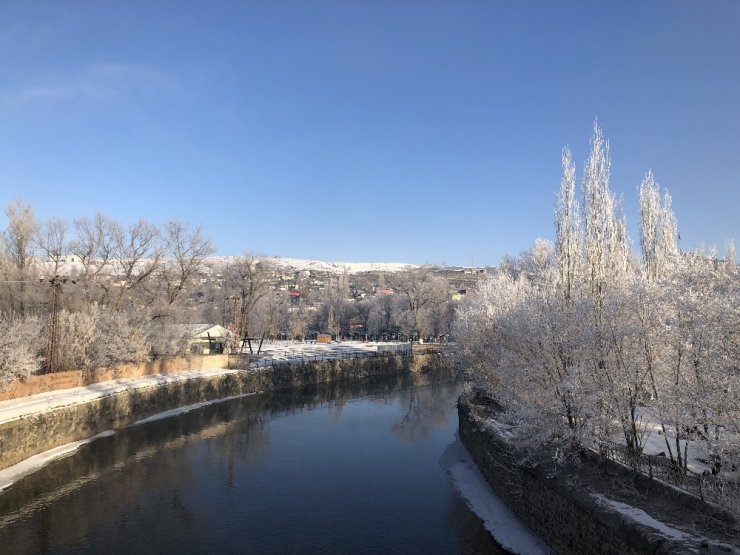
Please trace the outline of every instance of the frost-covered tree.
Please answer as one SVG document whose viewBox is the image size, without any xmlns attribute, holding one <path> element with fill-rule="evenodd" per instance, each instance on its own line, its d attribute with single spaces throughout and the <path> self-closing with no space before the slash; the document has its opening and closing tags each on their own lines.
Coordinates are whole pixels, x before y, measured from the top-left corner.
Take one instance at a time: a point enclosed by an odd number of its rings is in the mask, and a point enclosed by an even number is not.
<svg viewBox="0 0 740 555">
<path fill-rule="evenodd" d="M 172 305 L 178 299 L 188 283 L 203 267 L 206 258 L 215 252 L 212 243 L 204 235 L 202 230 L 199 226 L 193 227 L 177 220 L 172 220 L 163 225 L 164 245 L 164 260 L 159 271 L 159 279 L 163 287 L 165 299 L 168 305 Z"/>
<path fill-rule="evenodd" d="M 8 226 L 3 235 L 6 254 L 18 271 L 22 274 L 28 270 L 32 263 L 35 250 L 34 238 L 40 226 L 30 205 L 20 200 L 14 200 L 9 203 L 5 211 L 8 222 Z"/>
<path fill-rule="evenodd" d="M 711 463 L 711 472 L 722 475 L 739 464 L 740 454 L 740 362 L 740 281 L 732 252 L 722 261 L 712 252 L 680 253 L 677 247 L 677 226 L 669 194 L 661 191 L 649 171 L 640 188 L 642 266 L 631 259 L 625 220 L 609 187 L 608 146 L 596 124 L 583 179 L 583 202 L 579 209 L 574 198 L 575 171 L 567 150 L 563 156 L 563 176 L 555 210 L 555 263 L 548 263 L 541 244 L 489 280 L 467 298 L 457 315 L 461 359 L 518 426 L 518 433 L 534 446 L 538 443 L 575 444 L 609 451 L 617 441 L 637 456 L 642 452 L 648 433 L 659 433 L 664 437 L 666 456 L 683 472 L 699 460 Z"/>
<path fill-rule="evenodd" d="M 93 304 L 105 301 L 106 288 L 102 286 L 106 283 L 106 273 L 110 267 L 114 256 L 115 239 L 121 235 L 120 224 L 116 221 L 98 212 L 93 218 L 78 218 L 73 221 L 73 236 L 68 246 L 69 251 L 80 265 L 82 269 L 75 277 L 82 292 L 85 306 L 89 309 Z"/>
<path fill-rule="evenodd" d="M 596 390 L 579 357 L 587 330 L 581 326 L 588 305 L 584 300 L 576 299 L 566 304 L 557 287 L 557 272 L 552 267 L 544 279 L 533 281 L 525 275 L 514 277 L 506 273 L 498 273 L 467 297 L 458 314 L 455 334 L 460 348 L 461 360 L 478 380 L 483 382 L 499 403 L 507 409 L 508 418 L 517 423 L 521 435 L 534 447 L 553 441 L 569 444 L 585 442 L 593 420 L 591 408 Z"/>
<path fill-rule="evenodd" d="M 579 269 L 581 264 L 582 253 L 581 244 L 581 229 L 579 208 L 576 197 L 576 185 L 575 168 L 570 151 L 567 147 L 562 154 L 563 175 L 555 209 L 555 248 L 558 264 L 559 287 L 566 302 L 570 301 L 577 283 Z"/>
<path fill-rule="evenodd" d="M 253 253 L 246 253 L 245 255 L 235 258 L 225 269 L 225 290 L 226 296 L 236 296 L 239 300 L 239 323 L 237 334 L 240 338 L 255 334 L 252 318 L 258 305 L 271 292 L 272 269 L 268 261 L 261 259 Z"/>
<path fill-rule="evenodd" d="M 639 189 L 641 222 L 640 229 L 640 239 L 643 261 L 649 277 L 654 280 L 658 274 L 658 248 L 660 229 L 660 199 L 658 187 L 654 180 L 652 172 L 648 171 Z"/>
<path fill-rule="evenodd" d="M 40 368 L 40 360 L 39 352 L 41 348 L 40 341 L 41 320 L 34 316 L 21 316 L 16 313 L 6 313 L 0 316 L 4 331 L 0 338 L 0 390 L 4 389 L 8 383 L 20 378 L 25 378 L 38 372 Z"/>
<path fill-rule="evenodd" d="M 156 317 L 161 314 L 158 310 L 153 312 L 141 311 L 129 315 L 129 320 L 135 322 L 136 326 L 143 331 L 143 335 L 133 334 L 132 338 L 141 338 L 143 342 L 140 348 L 149 348 L 149 355 L 154 358 L 181 356 L 187 352 L 189 335 L 189 327 L 185 324 L 181 324 L 179 319 Z"/>
<path fill-rule="evenodd" d="M 88 354 L 91 368 L 110 367 L 126 363 L 140 363 L 149 359 L 151 347 L 147 339 L 147 332 L 146 327 L 150 319 L 134 313 L 130 315 L 122 311 L 100 310 L 95 317 L 95 336 L 89 347 Z"/>
<path fill-rule="evenodd" d="M 3 260 L 0 267 L 3 271 L 4 299 L 7 310 L 25 315 L 33 282 L 32 269 L 34 263 L 35 245 L 34 238 L 39 227 L 39 223 L 30 205 L 21 200 L 17 199 L 9 203 L 5 211 L 8 223 L 6 228 L 2 235 Z"/>
<path fill-rule="evenodd" d="M 79 370 L 91 367 L 93 362 L 90 353 L 91 347 L 97 336 L 97 322 L 100 308 L 95 308 L 91 311 L 71 312 L 64 310 L 60 312 L 58 322 L 59 327 L 58 360 L 57 371 Z"/>
<path fill-rule="evenodd" d="M 445 302 L 448 297 L 448 284 L 444 279 L 434 274 L 429 267 L 423 267 L 416 269 L 399 272 L 389 277 L 389 283 L 400 299 L 404 310 L 403 317 L 398 321 L 404 333 L 411 335 L 424 335 L 428 330 L 422 328 L 426 312 Z"/>
<path fill-rule="evenodd" d="M 667 426 L 673 430 L 674 444 L 673 452 L 679 465 L 686 466 L 685 442 L 698 437 L 705 443 L 710 452 L 719 457 L 731 444 L 736 452 L 740 447 L 740 402 L 736 393 L 740 377 L 740 351 L 738 334 L 740 329 L 740 310 L 736 301 L 740 293 L 740 278 L 735 269 L 718 262 L 711 253 L 709 257 L 696 252 L 685 255 L 664 285 L 669 292 L 666 302 L 670 310 L 669 339 L 673 354 L 666 368 L 662 394 L 659 398 L 661 414 Z"/>
<path fill-rule="evenodd" d="M 397 296 L 382 293 L 375 296 L 370 299 L 370 312 L 368 318 L 368 333 L 372 336 L 376 337 L 391 336 L 398 334 L 399 330 L 399 322 L 403 321 L 403 318 L 399 318 L 399 313 L 403 312 L 401 308 L 401 303 Z"/>
<path fill-rule="evenodd" d="M 608 290 L 609 284 L 621 278 L 629 267 L 629 244 L 624 217 L 620 212 L 620 206 L 610 189 L 610 169 L 609 144 L 604 138 L 600 126 L 595 121 L 591 141 L 591 148 L 586 164 L 582 183 L 583 199 L 582 207 L 583 245 L 587 279 L 592 296 L 598 299 Z"/>
<path fill-rule="evenodd" d="M 163 253 L 163 246 L 159 229 L 151 222 L 141 219 L 137 222 L 127 227 L 118 226 L 113 229 L 112 267 L 115 278 L 116 291 L 112 296 L 112 304 L 115 309 L 122 310 L 127 297 L 130 302 L 132 295 L 137 294 L 141 297 L 140 301 L 150 305 L 153 301 L 148 283 L 160 266 Z"/>
<path fill-rule="evenodd" d="M 54 276 L 59 274 L 64 264 L 64 258 L 67 246 L 66 241 L 68 226 L 65 220 L 58 218 L 51 218 L 39 226 L 38 230 L 34 237 L 34 241 L 37 248 L 44 257 L 49 265 L 48 270 L 49 275 Z"/>
<path fill-rule="evenodd" d="M 618 212 L 619 208 L 609 185 L 611 165 L 608 142 L 604 139 L 600 126 L 595 121 L 591 141 L 591 148 L 585 167 L 582 183 L 583 199 L 582 208 L 584 265 L 587 289 L 592 305 L 588 318 L 591 332 L 588 336 L 590 379 L 601 388 L 612 387 L 606 365 L 610 347 L 606 337 L 605 323 L 603 314 L 605 297 L 624 276 L 629 267 L 629 246 L 624 219 Z M 610 421 L 606 404 L 599 400 L 597 407 L 600 433 L 603 441 L 608 435 Z"/>
<path fill-rule="evenodd" d="M 184 353 L 186 329 L 161 319 L 152 319 L 149 311 L 122 312 L 99 306 L 93 306 L 89 311 L 75 312 L 64 310 L 60 312 L 58 321 L 60 340 L 58 350 L 58 358 L 59 370 L 63 371 L 115 366 L 120 364 L 144 362 L 152 356 L 178 355 Z M 44 330 L 43 335 L 48 334 L 48 330 Z"/>
<path fill-rule="evenodd" d="M 647 171 L 639 190 L 640 200 L 640 239 L 643 263 L 649 279 L 656 280 L 670 270 L 671 265 L 678 255 L 677 240 L 677 229 L 676 220 L 671 208 L 671 196 L 665 191 L 661 202 L 660 189 L 651 171 Z"/>
<path fill-rule="evenodd" d="M 605 333 L 608 346 L 607 353 L 608 357 L 599 376 L 604 378 L 599 387 L 604 394 L 603 402 L 607 410 L 607 427 L 610 422 L 616 431 L 622 435 L 627 446 L 634 453 L 642 452 L 645 436 L 648 432 L 649 424 L 642 409 L 656 393 L 655 379 L 666 359 L 665 344 L 667 340 L 665 325 L 665 309 L 661 296 L 661 290 L 657 285 L 637 274 L 633 274 L 605 296 L 604 311 Z"/>
</svg>

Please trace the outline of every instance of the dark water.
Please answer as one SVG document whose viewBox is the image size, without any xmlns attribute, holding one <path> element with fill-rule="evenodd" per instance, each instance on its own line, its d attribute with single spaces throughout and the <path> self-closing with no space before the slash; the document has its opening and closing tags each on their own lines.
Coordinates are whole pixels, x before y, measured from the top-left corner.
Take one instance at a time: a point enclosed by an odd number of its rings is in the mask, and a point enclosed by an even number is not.
<svg viewBox="0 0 740 555">
<path fill-rule="evenodd" d="M 502 553 L 482 524 L 448 482 L 438 459 L 453 440 L 458 421 L 454 403 L 460 388 L 454 384 L 416 385 L 406 377 L 359 384 L 331 384 L 273 394 L 256 395 L 208 406 L 189 413 L 129 428 L 81 447 L 74 455 L 54 462 L 0 494 L 0 553 Z"/>
</svg>

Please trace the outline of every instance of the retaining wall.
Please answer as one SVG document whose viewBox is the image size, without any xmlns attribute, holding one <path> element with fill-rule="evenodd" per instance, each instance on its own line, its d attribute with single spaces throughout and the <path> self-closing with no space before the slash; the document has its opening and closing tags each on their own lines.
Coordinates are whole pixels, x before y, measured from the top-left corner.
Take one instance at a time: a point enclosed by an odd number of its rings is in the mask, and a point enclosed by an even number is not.
<svg viewBox="0 0 740 555">
<path fill-rule="evenodd" d="M 740 528 L 733 516 L 716 507 L 608 461 L 595 462 L 587 456 L 579 464 L 560 468 L 522 464 L 524 457 L 514 444 L 493 428 L 487 426 L 481 414 L 490 413 L 490 408 L 477 405 L 474 398 L 462 396 L 458 404 L 460 438 L 496 494 L 541 538 L 557 553 L 627 554 L 740 553 Z M 684 540 L 672 539 L 597 502 L 592 493 L 603 493 L 610 498 L 616 498 L 620 489 L 632 491 L 644 501 L 655 504 L 645 512 L 659 517 L 667 512 L 677 517 L 689 515 L 682 521 L 691 527 L 691 538 Z"/>
<path fill-rule="evenodd" d="M 249 368 L 249 355 L 223 355 L 192 356 L 177 358 L 168 358 L 137 364 L 125 364 L 110 368 L 101 368 L 89 370 L 68 371 L 34 376 L 25 379 L 11 382 L 8 387 L 0 392 L 0 401 L 24 397 L 56 390 L 85 386 L 95 383 L 114 379 L 133 378 L 157 374 L 166 374 L 190 371 L 224 368 Z"/>
<path fill-rule="evenodd" d="M 39 413 L 0 424 L 0 469 L 13 465 L 29 457 L 57 446 L 91 437 L 104 431 L 124 427 L 136 421 L 161 412 L 182 406 L 234 396 L 337 380 L 357 380 L 375 376 L 445 370 L 441 357 L 434 355 L 413 356 L 398 356 L 319 361 L 297 365 L 287 365 L 247 370 L 211 377 L 204 377 L 132 391 L 126 391 L 90 402 Z M 215 357 L 201 357 L 205 360 Z"/>
</svg>

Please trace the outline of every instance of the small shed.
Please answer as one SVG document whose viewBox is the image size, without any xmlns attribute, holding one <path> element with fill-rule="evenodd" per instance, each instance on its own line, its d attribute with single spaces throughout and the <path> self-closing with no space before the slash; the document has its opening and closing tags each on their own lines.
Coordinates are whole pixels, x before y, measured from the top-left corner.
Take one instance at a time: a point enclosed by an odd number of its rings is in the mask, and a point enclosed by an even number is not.
<svg viewBox="0 0 740 555">
<path fill-rule="evenodd" d="M 225 348 L 229 341 L 229 332 L 224 326 L 213 324 L 186 324 L 190 352 L 194 354 L 201 354 L 205 355 L 212 354 L 220 354 L 224 352 Z"/>
</svg>

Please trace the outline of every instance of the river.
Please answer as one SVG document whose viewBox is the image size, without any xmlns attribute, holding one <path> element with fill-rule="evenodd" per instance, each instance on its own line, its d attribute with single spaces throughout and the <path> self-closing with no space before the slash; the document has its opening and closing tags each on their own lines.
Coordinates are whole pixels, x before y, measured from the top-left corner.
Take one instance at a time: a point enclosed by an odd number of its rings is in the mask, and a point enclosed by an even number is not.
<svg viewBox="0 0 740 555">
<path fill-rule="evenodd" d="M 24 478 L 0 494 L 0 552 L 15 553 L 470 553 L 506 553 L 453 484 L 450 468 L 440 461 L 456 441 L 457 417 L 455 402 L 461 386 L 451 383 L 420 385 L 407 376 L 355 383 L 334 383 L 243 397 L 206 406 L 192 411 L 135 425 L 96 440 Z"/>
</svg>

